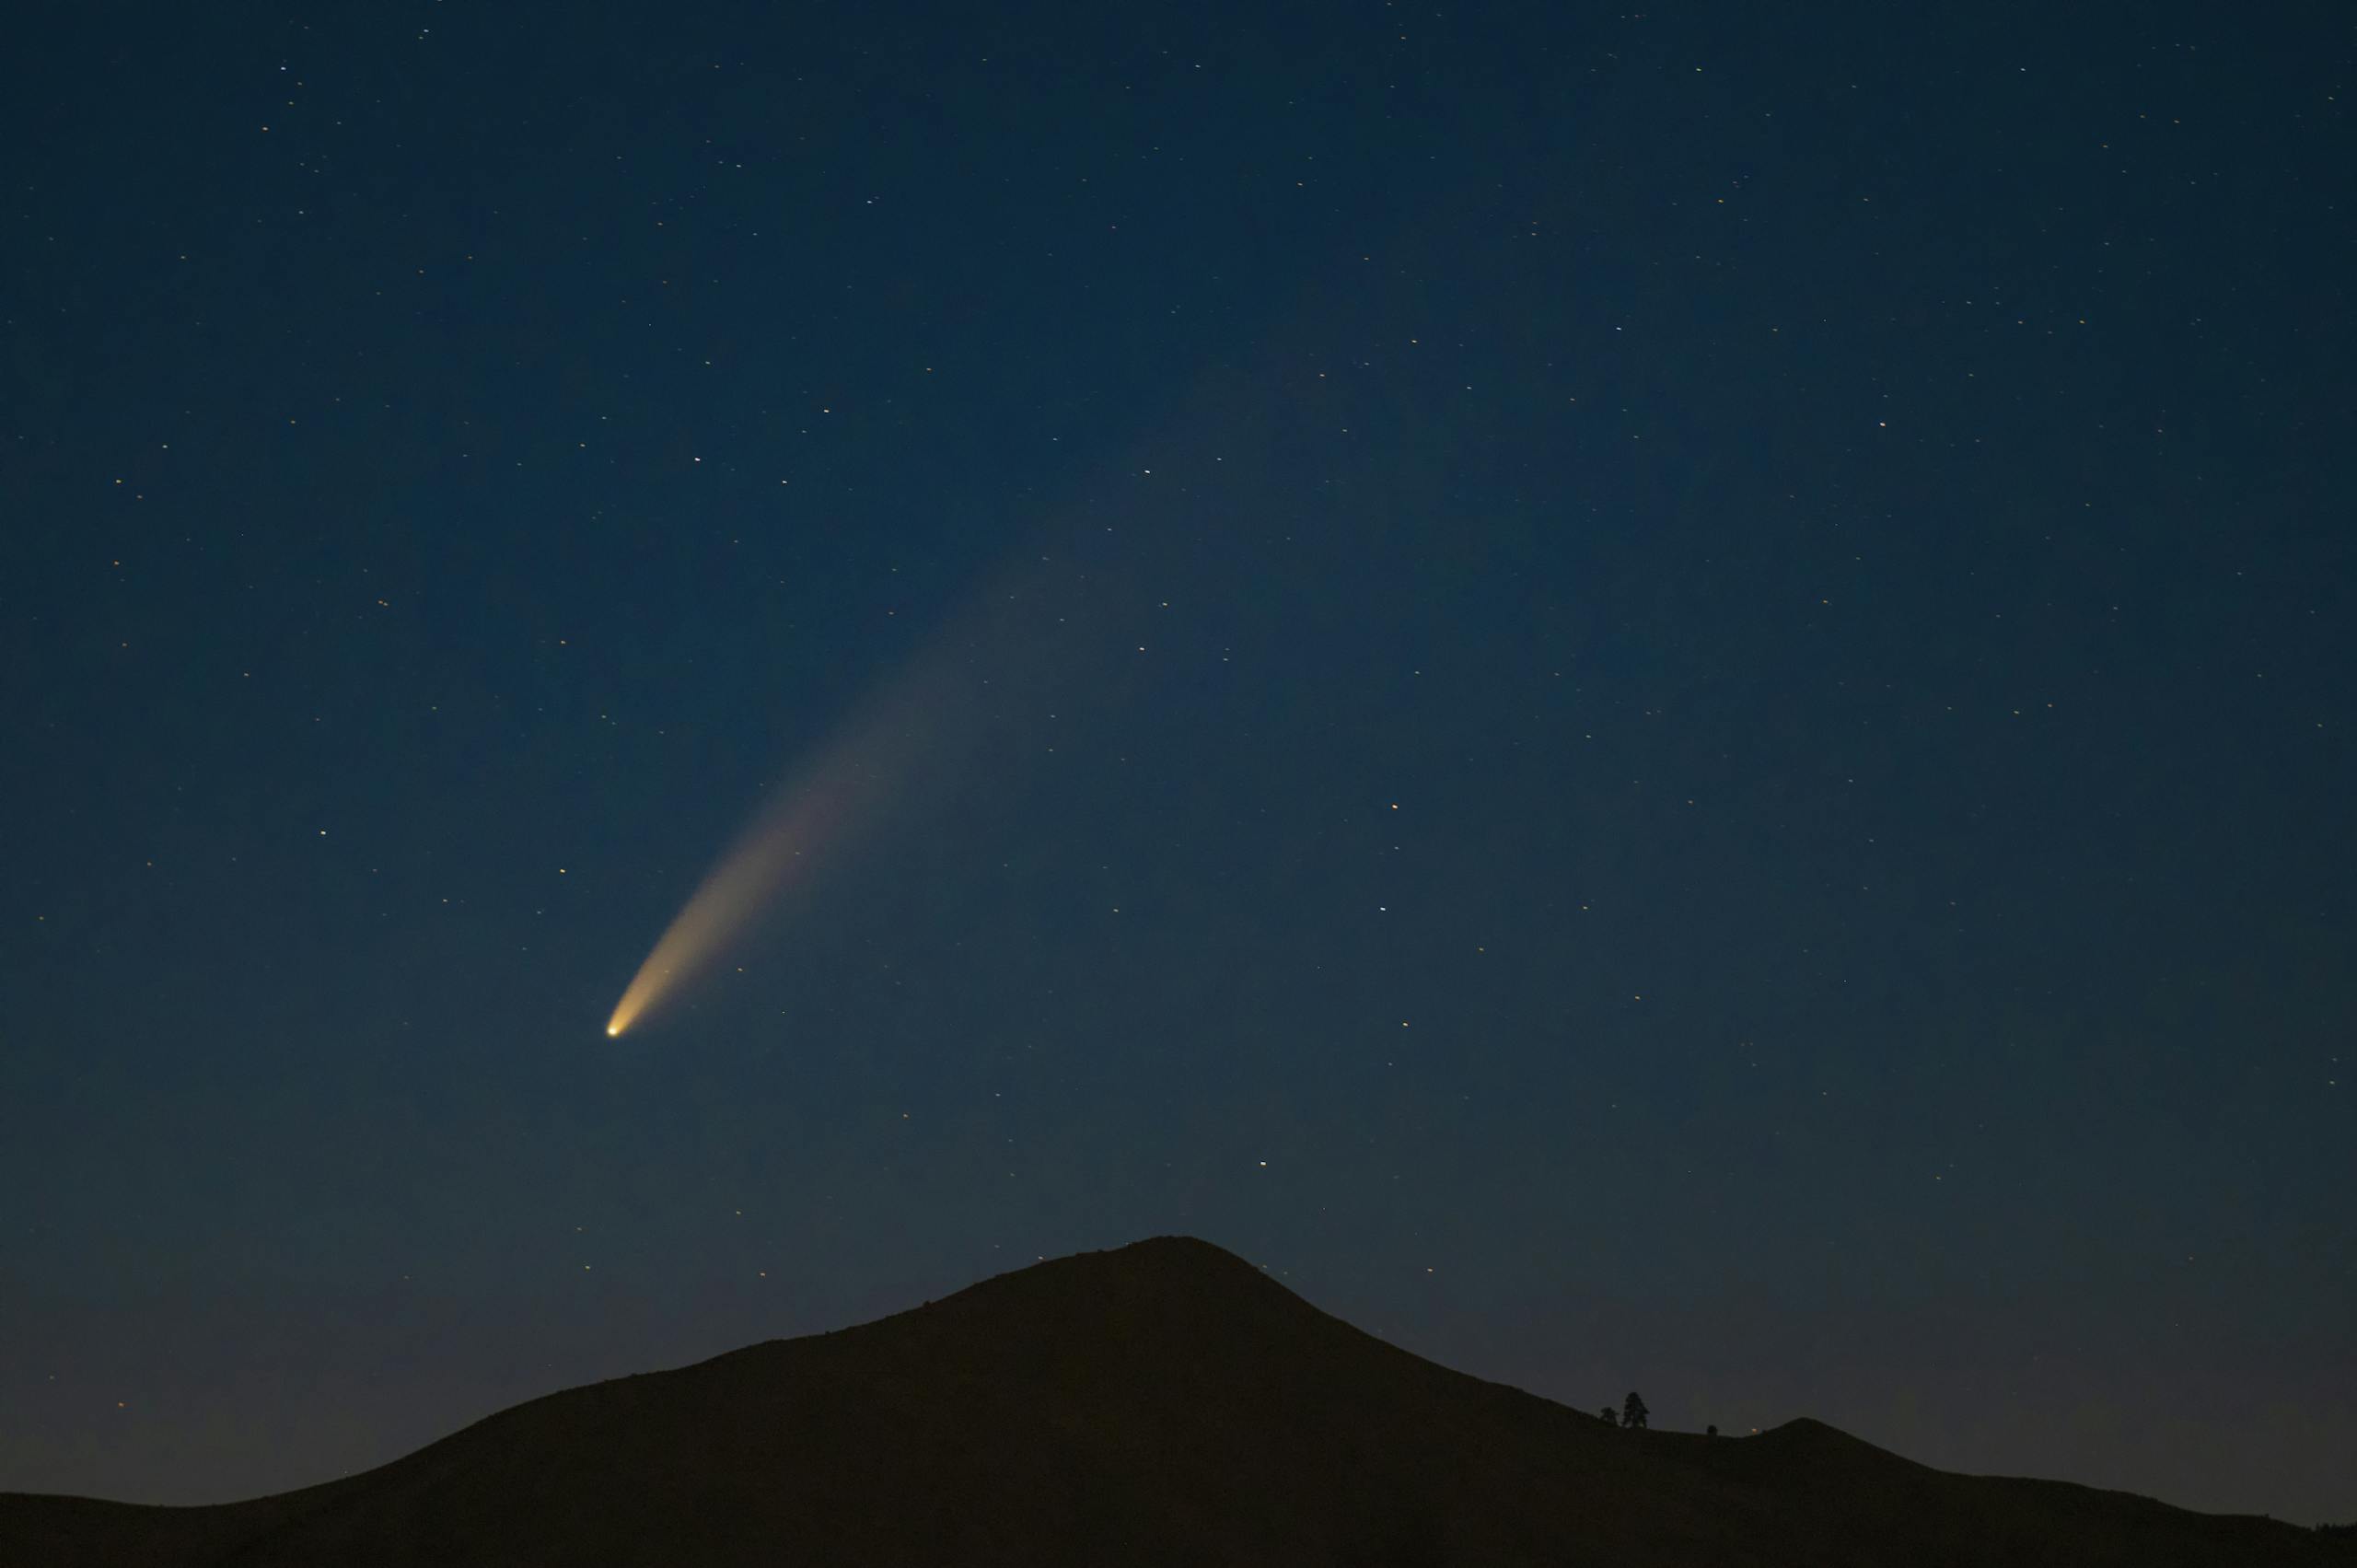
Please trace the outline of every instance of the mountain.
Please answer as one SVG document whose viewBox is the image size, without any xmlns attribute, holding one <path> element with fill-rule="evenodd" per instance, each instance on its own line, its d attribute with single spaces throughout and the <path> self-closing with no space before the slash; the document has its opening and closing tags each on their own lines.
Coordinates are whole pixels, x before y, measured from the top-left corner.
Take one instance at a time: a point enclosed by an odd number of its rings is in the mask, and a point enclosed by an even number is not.
<svg viewBox="0 0 2357 1568">
<path fill-rule="evenodd" d="M 1745 1439 L 1620 1430 L 1589 1415 L 1419 1359 L 1318 1310 L 1237 1258 L 1199 1239 L 1167 1237 L 1045 1262 L 866 1326 L 751 1347 L 693 1365 L 567 1390 L 510 1409 L 383 1468 L 304 1491 L 215 1507 L 158 1508 L 54 1496 L 0 1493 L 0 1564 L 65 1568 L 458 1568 L 476 1564 L 1205 1565 L 1425 1564 L 1831 1565 L 2357 1565 L 2350 1549 L 2280 1521 L 2194 1514 L 2133 1495 L 2042 1481 L 1956 1476 L 1918 1465 L 1806 1419 Z"/>
</svg>

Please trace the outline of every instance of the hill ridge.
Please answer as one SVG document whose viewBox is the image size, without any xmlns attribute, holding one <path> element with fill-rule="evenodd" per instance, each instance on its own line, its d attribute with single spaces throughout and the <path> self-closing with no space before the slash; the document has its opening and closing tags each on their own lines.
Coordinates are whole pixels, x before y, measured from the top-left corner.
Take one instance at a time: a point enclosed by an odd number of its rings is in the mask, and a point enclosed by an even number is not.
<svg viewBox="0 0 2357 1568">
<path fill-rule="evenodd" d="M 2286 1524 L 2191 1514 L 2147 1499 L 2049 1481 L 1946 1475 L 1804 1416 L 1748 1438 L 1619 1430 L 1591 1415 L 1429 1362 L 1330 1316 L 1241 1257 L 1193 1236 L 1165 1236 L 1023 1265 L 902 1312 L 825 1333 L 762 1342 L 698 1362 L 561 1391 L 501 1411 L 374 1470 L 295 1493 L 192 1510 L 0 1493 L 0 1562 L 117 1568 L 245 1568 L 689 1561 L 721 1568 L 792 1554 L 811 1563 L 1553 1563 L 1574 1560 L 1638 1565 L 1942 1563 L 2245 1565 L 2351 1562 L 2343 1549 Z"/>
</svg>

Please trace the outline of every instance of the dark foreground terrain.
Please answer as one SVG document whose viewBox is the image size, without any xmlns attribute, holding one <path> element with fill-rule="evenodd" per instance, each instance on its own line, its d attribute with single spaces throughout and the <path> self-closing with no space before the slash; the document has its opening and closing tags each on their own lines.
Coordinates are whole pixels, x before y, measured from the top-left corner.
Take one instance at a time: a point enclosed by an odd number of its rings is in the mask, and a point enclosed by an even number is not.
<svg viewBox="0 0 2357 1568">
<path fill-rule="evenodd" d="M 1318 1311 L 1233 1255 L 1199 1240 L 1163 1238 L 1029 1267 L 879 1322 L 820 1336 L 761 1344 L 695 1365 L 565 1391 L 504 1411 L 384 1468 L 305 1491 L 216 1507 L 157 1508 L 64 1497 L 0 1493 L 0 1563 L 12 1568 L 290 1568 L 491 1564 L 1358 1564 L 1937 1565 L 2357 1564 L 2357 1551 L 2282 1522 L 2188 1513 L 2141 1497 L 2050 1481 L 1957 1476 L 1923 1468 L 1807 1419 L 1746 1439 L 1634 1431 L 1420 1360 Z"/>
</svg>

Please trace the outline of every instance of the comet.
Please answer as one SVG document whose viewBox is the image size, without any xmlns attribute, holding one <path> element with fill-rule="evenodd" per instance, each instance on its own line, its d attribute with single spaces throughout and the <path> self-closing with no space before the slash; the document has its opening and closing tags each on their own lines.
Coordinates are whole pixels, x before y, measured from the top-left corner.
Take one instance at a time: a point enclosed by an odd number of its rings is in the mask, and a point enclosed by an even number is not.
<svg viewBox="0 0 2357 1568">
<path fill-rule="evenodd" d="M 955 775 L 951 762 L 988 723 L 958 649 L 937 644 L 863 705 L 864 721 L 849 725 L 725 851 L 662 934 L 622 993 L 605 1027 L 608 1038 L 621 1038 L 692 983 L 750 932 L 763 914 L 823 865 L 843 859 L 882 806 L 927 783 L 945 783 Z"/>
<path fill-rule="evenodd" d="M 963 765 L 990 737 L 1008 743 L 1011 703 L 1069 730 L 1075 716 L 1069 702 L 1048 699 L 1071 669 L 1097 667 L 1118 643 L 1092 606 L 1087 572 L 1044 555 L 1004 574 L 942 627 L 931 643 L 859 708 L 860 722 L 850 724 L 723 853 L 663 933 L 627 985 L 605 1026 L 607 1038 L 620 1038 L 673 1000 L 740 941 L 784 896 L 848 854 L 885 805 L 905 806 L 910 796 L 955 792 L 964 778 Z M 1036 741 L 1025 749 L 1044 755 L 1049 746 Z"/>
<path fill-rule="evenodd" d="M 782 890 L 803 845 L 815 841 L 823 813 L 807 806 L 786 809 L 755 825 L 714 867 L 655 945 L 622 993 L 605 1028 L 609 1038 L 619 1038 L 664 996 L 704 970 L 718 958 L 729 940 Z"/>
<path fill-rule="evenodd" d="M 915 726 L 907 703 L 916 682 L 902 682 L 897 701 L 882 704 L 895 718 L 875 723 L 837 743 L 776 803 L 758 816 L 714 865 L 661 935 L 628 984 L 605 1026 L 608 1038 L 619 1038 L 654 1009 L 713 967 L 802 876 L 845 844 L 856 822 L 878 803 L 889 785 L 909 776 Z"/>
</svg>

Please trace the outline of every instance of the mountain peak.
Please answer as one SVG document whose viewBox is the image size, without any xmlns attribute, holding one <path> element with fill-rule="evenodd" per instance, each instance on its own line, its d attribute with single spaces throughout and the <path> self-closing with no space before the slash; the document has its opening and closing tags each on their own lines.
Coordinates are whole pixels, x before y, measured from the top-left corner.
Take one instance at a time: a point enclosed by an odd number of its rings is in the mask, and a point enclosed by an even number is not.
<svg viewBox="0 0 2357 1568">
<path fill-rule="evenodd" d="M 851 1330 L 759 1345 L 691 1366 L 574 1389 L 511 1409 L 381 1469 L 305 1492 L 204 1509 L 139 1508 L 80 1499 L 0 1496 L 0 1562 L 280 1568 L 328 1561 L 355 1568 L 681 1561 L 714 1568 L 772 1562 L 1026 1564 L 1255 1562 L 1530 1565 L 1575 1560 L 1642 1564 L 2007 1562 L 2025 1565 L 2345 1563 L 2346 1553 L 2287 1525 L 2186 1514 L 2146 1500 L 2054 1483 L 1946 1475 L 1905 1461 L 1805 1417 L 1746 1440 L 1617 1431 L 1585 1414 L 1426 1362 L 1320 1311 L 1239 1257 L 1193 1236 L 1162 1236 L 995 1275 L 926 1307 Z"/>
</svg>

